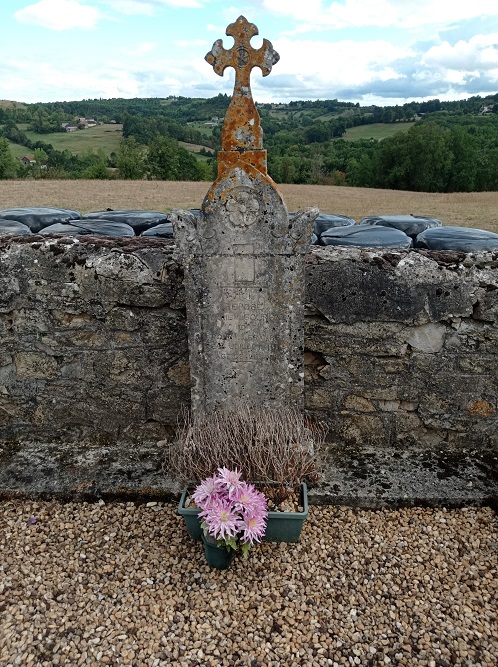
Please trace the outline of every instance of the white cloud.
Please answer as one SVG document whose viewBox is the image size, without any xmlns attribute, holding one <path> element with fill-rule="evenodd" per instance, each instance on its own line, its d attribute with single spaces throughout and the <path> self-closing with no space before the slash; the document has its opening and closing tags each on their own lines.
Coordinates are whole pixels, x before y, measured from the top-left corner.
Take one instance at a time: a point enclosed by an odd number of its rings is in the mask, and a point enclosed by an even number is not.
<svg viewBox="0 0 498 667">
<path fill-rule="evenodd" d="M 467 41 L 461 40 L 452 45 L 446 41 L 430 48 L 421 58 L 421 65 L 428 70 L 427 77 L 434 80 L 438 79 L 445 82 L 455 88 L 459 87 L 474 90 L 476 85 L 488 91 L 492 85 L 498 85 L 498 34 L 492 35 L 475 35 Z"/>
<path fill-rule="evenodd" d="M 152 15 L 154 12 L 154 5 L 150 2 L 143 2 L 140 0 L 105 0 L 107 5 L 120 13 L 127 15 Z"/>
<path fill-rule="evenodd" d="M 452 0 L 450 8 L 447 3 L 440 0 L 345 0 L 344 4 L 337 1 L 317 0 L 262 0 L 263 7 L 267 11 L 293 18 L 303 24 L 296 30 L 312 30 L 328 28 L 377 27 L 419 28 L 423 26 L 453 23 L 481 16 L 497 16 L 498 12 L 495 0 Z"/>
<path fill-rule="evenodd" d="M 134 14 L 153 15 L 158 7 L 165 6 L 169 6 L 185 8 L 199 8 L 203 6 L 202 0 L 104 0 L 105 3 L 113 9 L 121 13 L 130 15 Z"/>
<path fill-rule="evenodd" d="M 8 98 L 31 103 L 60 100 L 79 100 L 89 97 L 116 98 L 149 97 L 145 77 L 140 77 L 124 62 L 107 62 L 105 68 L 99 68 L 95 62 L 91 63 L 87 60 L 81 61 L 69 58 L 57 63 L 35 61 L 21 56 L 10 62 L 4 62 L 0 68 L 0 77 L 2 81 L 2 87 Z"/>
<path fill-rule="evenodd" d="M 100 17 L 99 11 L 91 6 L 80 3 L 78 0 L 41 0 L 38 2 L 28 6 L 16 12 L 14 17 L 21 22 L 37 25 L 54 30 L 65 30 L 75 28 L 83 28 L 88 29 L 93 27 Z"/>
<path fill-rule="evenodd" d="M 136 56 L 140 56 L 145 55 L 157 48 L 157 44 L 153 42 L 144 42 L 132 47 L 131 46 L 128 50 L 129 55 Z"/>
<path fill-rule="evenodd" d="M 315 40 L 298 40 L 285 37 L 276 41 L 275 46 L 281 57 L 280 62 L 274 68 L 274 74 L 285 75 L 299 74 L 305 80 L 327 82 L 334 86 L 345 86 L 358 85 L 374 78 L 395 78 L 399 76 L 392 66 L 393 61 L 415 55 L 410 49 L 396 46 L 382 40 L 373 40 L 360 43 L 349 40 L 330 42 Z"/>
<path fill-rule="evenodd" d="M 428 65 L 450 69 L 467 71 L 476 69 L 483 70 L 498 68 L 498 34 L 491 34 L 489 35 L 475 35 L 467 41 L 461 40 L 453 45 L 446 41 L 438 45 L 431 47 L 423 57 L 422 62 Z"/>
</svg>

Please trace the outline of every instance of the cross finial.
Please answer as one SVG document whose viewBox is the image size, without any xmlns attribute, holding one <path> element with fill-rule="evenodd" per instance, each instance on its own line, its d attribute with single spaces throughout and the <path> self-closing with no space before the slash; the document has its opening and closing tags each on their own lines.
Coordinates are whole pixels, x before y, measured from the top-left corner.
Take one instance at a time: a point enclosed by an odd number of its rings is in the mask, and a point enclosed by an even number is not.
<svg viewBox="0 0 498 667">
<path fill-rule="evenodd" d="M 244 16 L 240 16 L 236 21 L 227 27 L 226 34 L 234 38 L 234 44 L 232 48 L 228 49 L 223 48 L 223 41 L 220 39 L 215 42 L 211 50 L 205 57 L 206 61 L 212 65 L 214 70 L 218 75 L 223 76 L 224 70 L 230 66 L 234 68 L 236 74 L 234 90 L 231 104 L 226 116 L 222 134 L 222 147 L 224 151 L 239 151 L 263 149 L 262 132 L 259 121 L 259 115 L 254 104 L 250 87 L 250 72 L 255 67 L 259 67 L 265 77 L 271 72 L 272 66 L 278 62 L 279 56 L 268 39 L 263 39 L 263 46 L 256 50 L 249 44 L 252 37 L 259 34 L 258 28 L 253 24 L 248 22 Z"/>
</svg>

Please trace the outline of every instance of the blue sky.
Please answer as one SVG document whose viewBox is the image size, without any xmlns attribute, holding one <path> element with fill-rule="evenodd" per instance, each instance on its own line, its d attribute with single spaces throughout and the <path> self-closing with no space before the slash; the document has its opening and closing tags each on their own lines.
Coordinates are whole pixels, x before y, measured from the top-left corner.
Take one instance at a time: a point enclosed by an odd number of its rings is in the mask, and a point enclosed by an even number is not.
<svg viewBox="0 0 498 667">
<path fill-rule="evenodd" d="M 123 97 L 166 97 L 172 95 L 203 97 L 232 92 L 233 78 L 231 69 L 220 79 L 203 59 L 215 40 L 222 37 L 227 49 L 234 41 L 225 35 L 226 26 L 242 14 L 260 28 L 252 43 L 257 48 L 265 36 L 282 57 L 265 79 L 257 68 L 252 75 L 253 97 L 260 102 L 338 98 L 342 101 L 384 105 L 436 98 L 453 100 L 498 92 L 498 0 L 251 0 L 230 4 L 223 0 L 0 0 L 0 98 L 28 102 Z"/>
</svg>

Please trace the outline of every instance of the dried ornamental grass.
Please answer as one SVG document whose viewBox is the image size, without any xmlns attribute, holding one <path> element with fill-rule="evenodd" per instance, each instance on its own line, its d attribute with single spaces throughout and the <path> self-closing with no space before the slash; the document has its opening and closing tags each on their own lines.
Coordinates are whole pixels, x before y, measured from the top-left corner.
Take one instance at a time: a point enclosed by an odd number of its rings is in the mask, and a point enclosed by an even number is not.
<svg viewBox="0 0 498 667">
<path fill-rule="evenodd" d="M 245 479 L 257 482 L 260 488 L 277 504 L 298 491 L 302 481 L 317 483 L 320 477 L 319 450 L 327 430 L 320 424 L 306 424 L 301 413 L 293 408 L 277 409 L 240 404 L 230 410 L 222 409 L 190 419 L 186 416 L 180 427 L 176 442 L 170 448 L 167 467 L 175 473 L 183 483 L 196 483 L 212 475 L 222 466 L 240 471 Z"/>
</svg>

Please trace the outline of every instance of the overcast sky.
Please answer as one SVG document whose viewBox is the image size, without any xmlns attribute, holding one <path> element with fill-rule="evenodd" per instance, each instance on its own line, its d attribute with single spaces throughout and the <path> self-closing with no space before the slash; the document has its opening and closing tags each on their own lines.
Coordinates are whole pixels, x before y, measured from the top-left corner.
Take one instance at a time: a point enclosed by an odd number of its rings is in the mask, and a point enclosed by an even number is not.
<svg viewBox="0 0 498 667">
<path fill-rule="evenodd" d="M 258 48 L 263 37 L 269 39 L 282 58 L 264 80 L 259 69 L 252 70 L 253 97 L 259 102 L 338 98 L 342 101 L 387 105 L 436 98 L 453 100 L 498 92 L 498 0 L 250 0 L 229 4 L 224 0 L 0 0 L 0 98 L 28 102 L 124 97 L 166 97 L 172 95 L 207 98 L 222 92 L 231 94 L 233 86 L 232 69 L 221 79 L 203 59 L 215 40 L 222 37 L 228 49 L 234 41 L 225 35 L 226 26 L 242 14 L 259 27 L 259 34 L 251 43 Z"/>
</svg>

